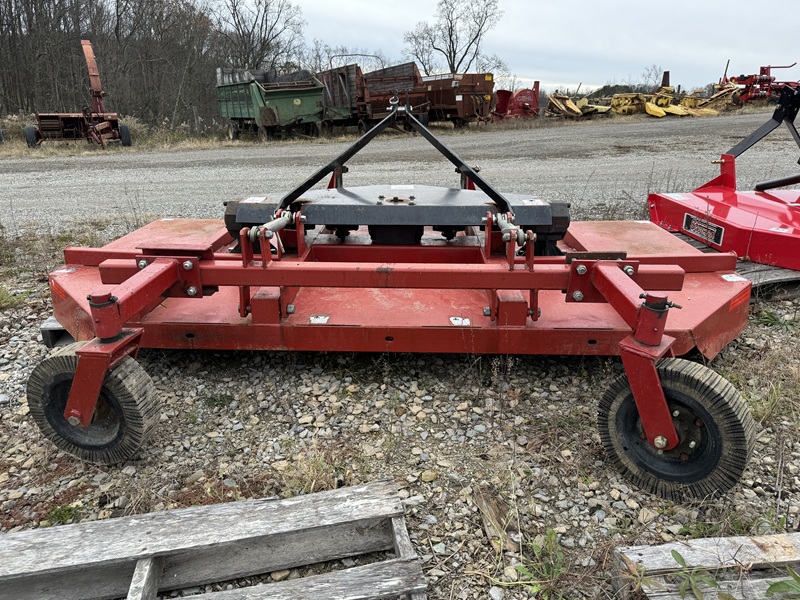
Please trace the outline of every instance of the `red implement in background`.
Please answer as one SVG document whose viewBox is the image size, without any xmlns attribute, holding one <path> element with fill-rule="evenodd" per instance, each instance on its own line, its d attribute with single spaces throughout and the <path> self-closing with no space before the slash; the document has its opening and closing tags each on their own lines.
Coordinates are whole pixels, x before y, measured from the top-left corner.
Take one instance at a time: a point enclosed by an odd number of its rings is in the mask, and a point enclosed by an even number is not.
<svg viewBox="0 0 800 600">
<path fill-rule="evenodd" d="M 139 348 L 226 350 L 266 350 L 586 355 L 621 357 L 624 370 L 599 402 L 598 427 L 609 461 L 640 487 L 669 498 L 706 497 L 731 488 L 741 475 L 753 446 L 754 425 L 743 400 L 729 383 L 705 366 L 673 358 L 697 348 L 710 359 L 746 327 L 750 282 L 734 273 L 734 254 L 706 255 L 648 222 L 569 222 L 568 205 L 544 201 L 530 194 L 501 194 L 441 142 L 413 116 L 395 103 L 392 113 L 349 148 L 286 195 L 267 194 L 227 203 L 225 221 L 163 218 L 100 248 L 66 248 L 65 266 L 49 276 L 55 320 L 42 333 L 51 345 L 67 333 L 79 343 L 58 351 L 34 370 L 28 384 L 28 402 L 33 419 L 56 445 L 84 459 L 110 463 L 126 460 L 136 453 L 159 416 L 154 385 L 134 359 Z M 344 188 L 345 163 L 379 133 L 399 119 L 428 140 L 461 174 L 461 190 L 408 184 L 404 173 L 392 184 Z M 329 176 L 329 189 L 311 189 Z"/>
<path fill-rule="evenodd" d="M 796 271 L 800 270 L 800 191 L 780 188 L 800 183 L 800 174 L 756 184 L 753 191 L 737 190 L 736 161 L 739 156 L 783 123 L 800 148 L 800 138 L 794 124 L 800 105 L 800 91 L 785 87 L 772 118 L 753 133 L 722 155 L 718 162 L 720 166 L 720 175 L 691 192 L 651 194 L 648 199 L 650 220 L 669 231 L 683 234 L 715 250 L 735 253 L 741 259 L 774 268 L 753 271 L 755 284 L 799 279 L 797 273 L 788 273 L 775 267 Z"/>
<path fill-rule="evenodd" d="M 538 118 L 540 113 L 539 108 L 539 81 L 535 81 L 533 88 L 527 88 L 518 90 L 514 92 L 506 90 L 499 90 L 496 92 L 497 100 L 495 109 L 492 114 L 492 117 L 495 122 L 505 120 L 524 118 Z"/>
<path fill-rule="evenodd" d="M 81 44 L 89 75 L 91 99 L 91 104 L 78 113 L 36 113 L 37 126 L 26 126 L 24 133 L 27 145 L 32 148 L 47 140 L 86 140 L 104 147 L 109 141 L 119 141 L 124 146 L 132 146 L 130 130 L 126 125 L 120 123 L 118 114 L 106 111 L 102 86 L 92 44 L 89 40 L 82 40 Z"/>
</svg>

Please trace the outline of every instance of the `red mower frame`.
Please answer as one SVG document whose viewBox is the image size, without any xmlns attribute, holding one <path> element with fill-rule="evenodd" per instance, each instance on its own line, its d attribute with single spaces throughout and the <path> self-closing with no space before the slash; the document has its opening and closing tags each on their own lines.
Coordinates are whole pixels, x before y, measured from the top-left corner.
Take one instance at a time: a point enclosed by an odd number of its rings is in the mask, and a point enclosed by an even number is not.
<svg viewBox="0 0 800 600">
<path fill-rule="evenodd" d="M 116 463 L 136 454 L 153 425 L 152 384 L 138 384 L 129 395 L 108 383 L 123 364 L 130 371 L 139 348 L 530 354 L 621 356 L 625 373 L 599 404 L 599 428 L 609 457 L 636 485 L 670 498 L 697 497 L 722 492 L 736 483 L 752 450 L 754 425 L 741 398 L 725 380 L 706 367 L 674 358 L 697 348 L 710 359 L 745 329 L 751 283 L 735 274 L 735 254 L 705 255 L 648 222 L 573 222 L 542 256 L 536 241 L 557 219 L 528 227 L 517 224 L 522 206 L 543 202 L 531 197 L 512 201 L 494 189 L 407 112 L 395 105 L 393 112 L 355 144 L 274 205 L 269 221 L 233 229 L 216 220 L 161 219 L 101 248 L 66 248 L 65 266 L 49 275 L 56 326 L 42 331 L 51 345 L 62 329 L 80 343 L 66 351 L 72 363 L 40 364 L 29 382 L 30 411 L 47 436 L 59 446 L 87 460 Z M 364 197 L 375 198 L 378 213 L 401 219 L 425 199 L 406 194 L 411 186 L 386 186 L 386 193 L 372 196 L 373 188 L 354 189 L 342 186 L 347 161 L 396 119 L 403 119 L 453 163 L 462 180 L 462 190 L 418 187 L 418 192 L 479 201 L 486 208 L 478 223 L 468 223 L 442 238 L 431 224 L 418 228 L 419 243 L 377 243 L 371 223 L 358 220 Z M 312 204 L 340 198 L 352 226 L 344 233 L 312 224 Z M 118 416 L 102 422 L 112 433 L 95 441 L 91 434 L 100 414 Z M 274 200 L 265 196 L 241 200 L 238 209 Z M 328 190 L 309 190 L 329 175 Z M 64 390 L 52 382 L 66 378 L 70 383 Z M 120 422 L 136 425 L 121 435 Z"/>
</svg>

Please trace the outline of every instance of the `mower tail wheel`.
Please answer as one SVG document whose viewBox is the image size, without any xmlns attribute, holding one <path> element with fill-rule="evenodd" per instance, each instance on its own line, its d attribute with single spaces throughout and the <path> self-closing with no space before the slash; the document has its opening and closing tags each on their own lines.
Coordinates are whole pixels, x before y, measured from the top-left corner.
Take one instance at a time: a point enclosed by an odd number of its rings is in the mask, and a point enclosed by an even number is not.
<svg viewBox="0 0 800 600">
<path fill-rule="evenodd" d="M 238 123 L 234 121 L 228 123 L 227 133 L 229 141 L 234 141 L 238 140 L 240 135 L 240 129 Z"/>
<path fill-rule="evenodd" d="M 699 364 L 679 359 L 665 359 L 657 367 L 664 392 L 680 442 L 670 451 L 659 451 L 647 441 L 627 378 L 623 375 L 614 381 L 599 403 L 598 416 L 599 433 L 608 458 L 628 480 L 644 490 L 670 500 L 699 499 L 717 496 L 733 487 L 741 478 L 755 443 L 755 423 L 743 398 L 729 382 L 712 370 Z"/>
<path fill-rule="evenodd" d="M 26 143 L 29 148 L 35 148 L 38 143 L 38 134 L 37 130 L 35 126 L 25 126 L 24 132 Z"/>
<path fill-rule="evenodd" d="M 128 147 L 132 146 L 132 140 L 129 127 L 123 124 L 119 124 L 119 135 L 122 147 Z"/>
<path fill-rule="evenodd" d="M 107 373 L 90 425 L 85 429 L 70 425 L 63 416 L 78 361 L 76 351 L 87 342 L 79 342 L 57 350 L 34 369 L 27 383 L 27 395 L 30 414 L 45 436 L 59 448 L 83 460 L 96 463 L 111 464 L 122 462 L 135 455 L 159 420 L 159 409 L 155 387 L 150 377 L 134 359 L 127 357 Z"/>
</svg>

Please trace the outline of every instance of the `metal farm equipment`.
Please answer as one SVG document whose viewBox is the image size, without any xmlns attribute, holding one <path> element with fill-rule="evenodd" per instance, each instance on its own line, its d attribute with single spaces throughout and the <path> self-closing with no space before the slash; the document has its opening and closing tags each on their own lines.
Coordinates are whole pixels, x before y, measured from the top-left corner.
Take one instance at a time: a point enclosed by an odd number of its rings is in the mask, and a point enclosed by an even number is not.
<svg viewBox="0 0 800 600">
<path fill-rule="evenodd" d="M 237 140 L 242 132 L 256 133 L 261 141 L 284 136 L 293 130 L 315 137 L 322 133 L 324 125 L 335 120 L 347 120 L 349 114 L 325 106 L 323 102 L 323 84 L 308 71 L 300 71 L 284 76 L 276 76 L 274 72 L 256 70 L 217 68 L 217 93 L 220 116 L 228 121 L 228 137 L 232 140 Z"/>
<path fill-rule="evenodd" d="M 26 388 L 30 414 L 51 442 L 82 459 L 103 463 L 121 462 L 136 454 L 159 418 L 155 385 L 135 359 L 139 348 L 185 349 L 547 354 L 620 356 L 625 373 L 614 381 L 598 404 L 598 427 L 608 457 L 635 485 L 668 498 L 702 498 L 728 490 L 741 477 L 754 443 L 754 423 L 743 400 L 730 383 L 705 366 L 676 358 L 696 348 L 710 359 L 746 326 L 751 283 L 735 274 L 736 258 L 731 254 L 704 254 L 649 222 L 570 222 L 567 204 L 546 202 L 531 194 L 501 194 L 394 100 L 394 110 L 364 136 L 288 194 L 270 193 L 228 203 L 224 221 L 162 218 L 101 248 L 66 247 L 64 266 L 49 275 L 54 317 L 42 330 L 49 346 L 68 333 L 77 343 L 58 349 L 34 369 Z M 347 188 L 343 182 L 347 162 L 385 128 L 400 121 L 420 134 L 454 165 L 461 178 L 460 190 L 408 184 L 404 173 L 390 183 Z M 329 176 L 328 189 L 311 189 Z"/>
<path fill-rule="evenodd" d="M 533 87 L 521 89 L 514 92 L 507 90 L 498 90 L 496 93 L 496 105 L 491 118 L 496 121 L 516 119 L 539 118 L 539 81 L 535 81 Z"/>
<path fill-rule="evenodd" d="M 770 120 L 726 152 L 716 161 L 720 166 L 720 175 L 690 193 L 650 194 L 648 201 L 651 221 L 669 231 L 679 233 L 709 248 L 723 252 L 734 252 L 739 258 L 764 266 L 756 269 L 744 262 L 740 270 L 748 273 L 755 283 L 774 283 L 797 280 L 800 267 L 800 191 L 776 189 L 800 183 L 800 174 L 755 184 L 755 191 L 741 191 L 737 189 L 736 172 L 736 159 L 783 123 L 787 127 L 796 143 L 800 146 L 800 135 L 795 127 L 794 122 L 800 108 L 800 91 L 786 87 L 782 91 L 776 108 Z"/>
<path fill-rule="evenodd" d="M 760 67 L 759 74 L 732 76 L 728 81 L 724 75 L 721 83 L 730 83 L 741 87 L 738 93 L 740 104 L 764 99 L 768 103 L 776 103 L 780 97 L 783 89 L 787 87 L 793 90 L 797 89 L 798 81 L 776 81 L 776 77 L 772 75 L 772 69 L 786 69 L 794 67 L 796 62 L 790 65 L 776 66 L 769 65 Z"/>
<path fill-rule="evenodd" d="M 494 81 L 491 73 L 481 74 L 452 74 L 424 77 L 423 82 L 426 87 L 428 104 L 429 121 L 451 121 L 455 128 L 462 128 L 469 122 L 476 121 L 487 121 L 491 119 Z"/>
<path fill-rule="evenodd" d="M 32 148 L 46 140 L 86 140 L 104 147 L 107 142 L 118 141 L 124 146 L 132 146 L 131 132 L 126 125 L 120 123 L 118 114 L 106 111 L 103 91 L 92 45 L 89 40 L 81 40 L 82 49 L 88 67 L 91 97 L 91 104 L 79 113 L 36 113 L 37 126 L 26 126 L 24 133 L 27 145 Z"/>
</svg>

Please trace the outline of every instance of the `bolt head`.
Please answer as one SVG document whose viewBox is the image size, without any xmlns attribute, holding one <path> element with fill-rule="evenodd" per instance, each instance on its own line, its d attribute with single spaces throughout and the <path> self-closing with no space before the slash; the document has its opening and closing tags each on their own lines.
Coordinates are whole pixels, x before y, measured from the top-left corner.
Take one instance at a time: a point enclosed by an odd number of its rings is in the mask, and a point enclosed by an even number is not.
<svg viewBox="0 0 800 600">
<path fill-rule="evenodd" d="M 584 294 L 580 291 L 578 290 L 573 293 L 573 299 L 578 302 L 582 301 L 584 298 Z"/>
<path fill-rule="evenodd" d="M 579 275 L 583 275 L 586 274 L 588 269 L 585 265 L 578 265 L 576 269 L 576 271 Z"/>
<path fill-rule="evenodd" d="M 187 295 L 193 297 L 197 295 L 198 291 L 196 287 L 194 286 L 190 286 L 186 291 Z"/>
<path fill-rule="evenodd" d="M 137 265 L 139 269 L 143 269 L 147 267 L 149 265 L 148 264 L 147 260 L 143 259 L 142 259 L 138 261 Z"/>
<path fill-rule="evenodd" d="M 296 309 L 295 305 L 293 304 L 288 304 L 286 308 L 287 315 L 288 314 L 294 314 Z"/>
<path fill-rule="evenodd" d="M 182 267 L 183 265 L 184 270 L 192 270 L 194 265 L 193 264 L 191 261 L 187 260 L 188 261 L 183 262 Z"/>
<path fill-rule="evenodd" d="M 487 306 L 483 308 L 483 315 L 489 317 L 487 316 L 491 316 L 491 307 Z"/>
<path fill-rule="evenodd" d="M 79 417 L 72 415 L 74 416 L 71 416 L 67 419 L 68 423 L 72 426 L 77 426 L 81 423 Z"/>
<path fill-rule="evenodd" d="M 635 272 L 633 267 L 629 265 L 628 265 L 623 268 L 623 271 L 629 276 L 633 276 Z"/>
<path fill-rule="evenodd" d="M 674 410 L 672 414 L 673 417 L 678 417 L 680 415 L 680 411 L 678 410 Z"/>
<path fill-rule="evenodd" d="M 658 450 L 664 449 L 667 445 L 667 438 L 663 436 L 656 436 L 654 440 L 654 445 Z"/>
</svg>

